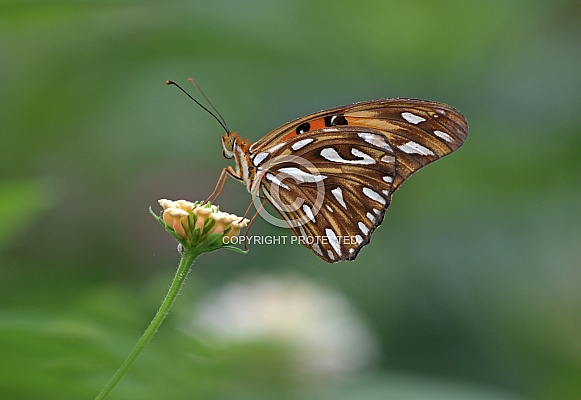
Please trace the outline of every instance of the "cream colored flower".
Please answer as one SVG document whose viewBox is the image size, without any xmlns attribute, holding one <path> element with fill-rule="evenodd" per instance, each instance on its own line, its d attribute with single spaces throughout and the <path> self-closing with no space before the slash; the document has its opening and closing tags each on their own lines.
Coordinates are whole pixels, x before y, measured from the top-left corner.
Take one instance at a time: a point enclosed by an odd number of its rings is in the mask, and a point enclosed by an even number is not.
<svg viewBox="0 0 581 400">
<path fill-rule="evenodd" d="M 208 208 L 197 207 L 193 209 L 193 211 L 197 218 L 196 226 L 194 227 L 201 229 L 204 227 L 205 222 L 207 219 L 212 214 L 212 210 Z"/>
<path fill-rule="evenodd" d="M 241 229 L 247 226 L 249 220 L 238 216 L 220 211 L 218 206 L 202 202 L 192 202 L 184 200 L 180 200 L 174 201 L 162 198 L 159 202 L 163 209 L 163 214 L 161 218 L 155 216 L 161 222 L 173 233 L 181 239 L 180 242 L 183 246 L 194 247 L 200 245 L 204 245 L 208 247 L 208 251 L 214 250 L 224 245 L 223 240 L 225 236 L 230 237 L 238 235 Z"/>
<path fill-rule="evenodd" d="M 248 220 L 237 217 L 230 225 L 230 229 L 226 234 L 225 232 L 225 237 L 230 237 L 237 236 L 242 228 L 247 226 Z"/>
</svg>

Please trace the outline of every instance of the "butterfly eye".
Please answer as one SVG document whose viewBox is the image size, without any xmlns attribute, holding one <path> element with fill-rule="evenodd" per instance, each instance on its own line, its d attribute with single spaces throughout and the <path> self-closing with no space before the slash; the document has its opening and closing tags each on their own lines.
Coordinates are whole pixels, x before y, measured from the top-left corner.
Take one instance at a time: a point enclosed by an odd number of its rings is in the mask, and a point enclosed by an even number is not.
<svg viewBox="0 0 581 400">
<path fill-rule="evenodd" d="M 305 122 L 297 127 L 296 129 L 296 133 L 298 134 L 302 134 L 308 132 L 310 129 L 310 124 L 307 122 Z"/>
</svg>

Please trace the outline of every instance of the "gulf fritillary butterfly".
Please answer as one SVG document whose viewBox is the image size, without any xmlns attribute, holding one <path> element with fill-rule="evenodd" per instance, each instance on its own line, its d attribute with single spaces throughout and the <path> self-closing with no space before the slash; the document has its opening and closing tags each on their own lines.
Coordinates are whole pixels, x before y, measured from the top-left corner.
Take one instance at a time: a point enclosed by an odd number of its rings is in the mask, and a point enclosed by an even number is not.
<svg viewBox="0 0 581 400">
<path fill-rule="evenodd" d="M 272 131 L 254 143 L 243 139 L 223 125 L 226 131 L 222 138 L 223 156 L 228 159 L 235 158 L 236 168 L 224 168 L 218 186 L 229 175 L 242 182 L 253 197 L 264 195 L 286 222 L 295 235 L 300 238 L 319 238 L 299 241 L 325 261 L 331 263 L 344 260 L 354 260 L 363 246 L 369 243 L 372 233 L 381 224 L 393 194 L 405 179 L 424 166 L 457 150 L 466 141 L 468 126 L 465 117 L 457 110 L 445 104 L 417 99 L 394 98 L 361 102 L 317 112 L 294 120 Z"/>
</svg>

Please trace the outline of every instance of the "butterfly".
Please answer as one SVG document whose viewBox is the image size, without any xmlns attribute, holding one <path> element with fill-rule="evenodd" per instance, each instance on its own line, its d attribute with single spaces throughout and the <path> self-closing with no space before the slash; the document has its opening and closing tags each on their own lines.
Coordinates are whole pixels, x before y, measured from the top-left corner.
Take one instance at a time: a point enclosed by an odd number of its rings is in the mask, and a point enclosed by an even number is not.
<svg viewBox="0 0 581 400">
<path fill-rule="evenodd" d="M 466 119 L 459 111 L 445 104 L 417 99 L 394 98 L 361 102 L 320 111 L 288 122 L 253 143 L 232 132 L 214 116 L 227 131 L 221 138 L 224 158 L 235 160 L 235 167 L 224 168 L 217 187 L 229 175 L 243 183 L 254 198 L 263 197 L 275 208 L 302 244 L 328 263 L 355 259 L 362 248 L 369 243 L 372 233 L 381 225 L 393 194 L 407 178 L 422 167 L 455 151 L 463 144 L 467 136 L 468 126 Z"/>
</svg>

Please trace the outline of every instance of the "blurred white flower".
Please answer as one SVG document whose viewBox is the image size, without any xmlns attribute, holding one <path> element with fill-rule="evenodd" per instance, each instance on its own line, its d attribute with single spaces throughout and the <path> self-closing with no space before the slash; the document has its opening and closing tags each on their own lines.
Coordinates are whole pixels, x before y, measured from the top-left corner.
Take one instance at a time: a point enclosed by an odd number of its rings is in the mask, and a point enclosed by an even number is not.
<svg viewBox="0 0 581 400">
<path fill-rule="evenodd" d="M 290 346 L 296 356 L 297 368 L 305 372 L 329 375 L 351 373 L 371 365 L 377 360 L 379 351 L 378 342 L 368 329 L 361 318 L 343 295 L 296 276 L 260 276 L 244 282 L 231 283 L 216 292 L 200 303 L 195 320 L 196 327 L 224 340 L 237 341 L 274 340 Z"/>
</svg>

